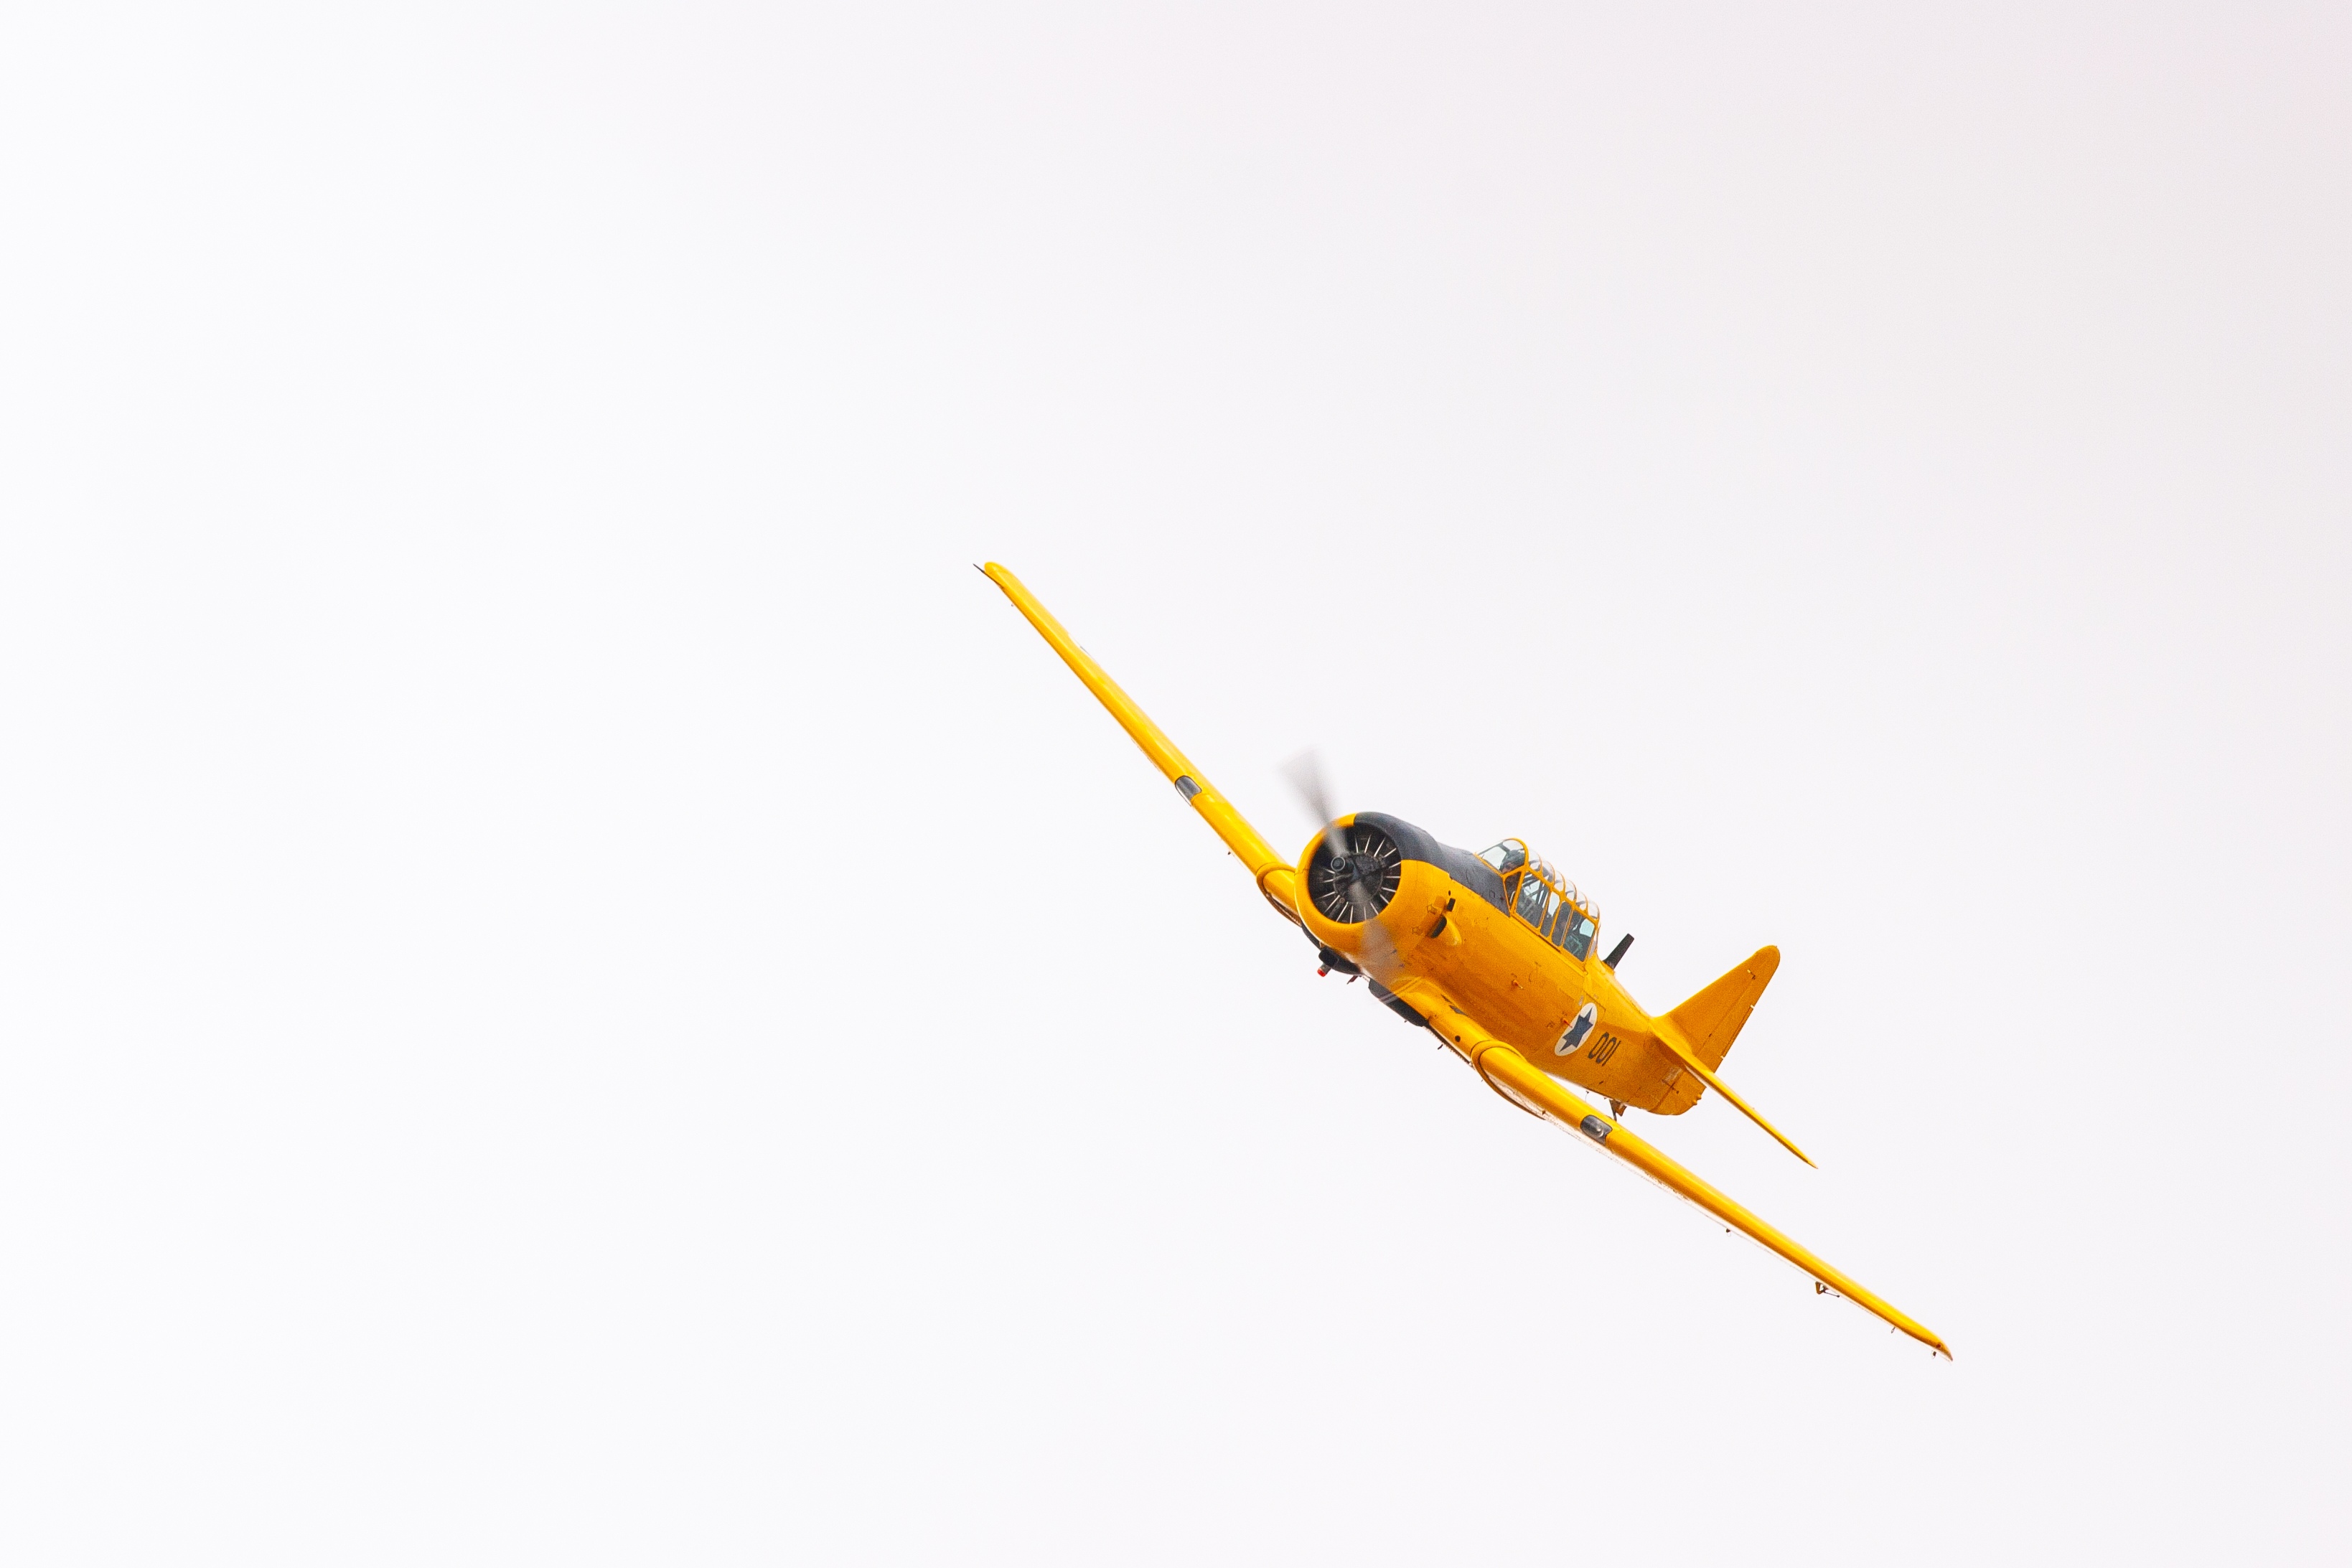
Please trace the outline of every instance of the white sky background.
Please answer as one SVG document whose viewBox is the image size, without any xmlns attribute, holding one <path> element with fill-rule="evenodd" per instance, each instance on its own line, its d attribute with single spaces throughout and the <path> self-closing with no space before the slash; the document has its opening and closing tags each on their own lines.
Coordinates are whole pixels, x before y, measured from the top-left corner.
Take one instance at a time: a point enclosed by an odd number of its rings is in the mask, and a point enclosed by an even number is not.
<svg viewBox="0 0 2352 1568">
<path fill-rule="evenodd" d="M 659 7 L 14 13 L 0 45 L 0 1555 L 15 1562 L 2339 1562 L 2351 1544 L 2346 1025 L 2352 338 L 2352 26 L 2332 7 L 1655 10 L 1637 23 L 1543 7 L 816 10 Z M 1280 846 L 1308 835 L 1279 765 L 1315 743 L 1348 806 L 1389 809 L 1465 847 L 1523 834 L 1639 936 L 1623 977 L 1664 1009 L 1768 940 L 1786 961 L 1727 1073 L 1822 1162 L 1808 1172 L 1716 1100 L 1642 1130 L 1946 1335 L 1948 1366 L 1493 1096 L 1312 956 L 970 561 L 1010 563 Z"/>
</svg>

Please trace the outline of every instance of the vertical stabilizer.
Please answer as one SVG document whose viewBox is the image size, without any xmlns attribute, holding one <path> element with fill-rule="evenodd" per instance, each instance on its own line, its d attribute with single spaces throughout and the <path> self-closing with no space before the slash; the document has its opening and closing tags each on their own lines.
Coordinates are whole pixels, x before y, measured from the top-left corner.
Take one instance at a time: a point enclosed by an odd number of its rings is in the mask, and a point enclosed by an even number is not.
<svg viewBox="0 0 2352 1568">
<path fill-rule="evenodd" d="M 1688 1044 L 1693 1054 L 1710 1070 L 1719 1068 L 1778 967 L 1780 956 L 1778 946 L 1765 946 L 1664 1015 Z"/>
</svg>

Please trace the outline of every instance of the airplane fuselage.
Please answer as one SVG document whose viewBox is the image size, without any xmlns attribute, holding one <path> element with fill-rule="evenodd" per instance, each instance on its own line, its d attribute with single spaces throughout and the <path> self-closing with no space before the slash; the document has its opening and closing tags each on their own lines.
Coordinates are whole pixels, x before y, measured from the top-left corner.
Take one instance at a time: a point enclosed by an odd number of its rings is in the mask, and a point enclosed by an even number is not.
<svg viewBox="0 0 2352 1568">
<path fill-rule="evenodd" d="M 1343 956 L 1388 991 L 1402 995 L 1426 985 L 1548 1073 L 1631 1106 L 1671 1115 L 1696 1104 L 1700 1088 L 1657 1040 L 1657 1021 L 1633 1000 L 1600 956 L 1579 956 L 1549 939 L 1517 912 L 1517 901 L 1506 896 L 1507 879 L 1472 854 L 1437 843 L 1423 831 L 1385 814 L 1360 813 L 1339 820 L 1342 829 L 1362 822 L 1396 840 L 1403 854 L 1395 893 L 1370 920 L 1342 923 L 1327 917 L 1309 898 L 1299 900 L 1306 930 L 1319 945 Z M 1319 834 L 1303 851 L 1297 870 L 1302 886 L 1325 840 Z"/>
</svg>

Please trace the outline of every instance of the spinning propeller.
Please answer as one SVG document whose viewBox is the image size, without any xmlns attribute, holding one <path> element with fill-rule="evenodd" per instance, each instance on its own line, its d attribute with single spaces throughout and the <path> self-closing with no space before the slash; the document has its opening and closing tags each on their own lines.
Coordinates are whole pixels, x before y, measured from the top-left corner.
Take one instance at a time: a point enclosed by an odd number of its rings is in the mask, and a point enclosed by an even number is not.
<svg viewBox="0 0 2352 1568">
<path fill-rule="evenodd" d="M 1309 749 L 1286 764 L 1285 772 L 1321 826 L 1322 844 L 1308 864 L 1305 893 L 1323 916 L 1340 925 L 1364 924 L 1366 940 L 1385 950 L 1388 939 L 1377 925 L 1370 924 L 1393 897 L 1399 883 L 1402 855 L 1397 844 L 1387 833 L 1370 824 L 1343 825 L 1338 820 L 1317 754 Z"/>
</svg>

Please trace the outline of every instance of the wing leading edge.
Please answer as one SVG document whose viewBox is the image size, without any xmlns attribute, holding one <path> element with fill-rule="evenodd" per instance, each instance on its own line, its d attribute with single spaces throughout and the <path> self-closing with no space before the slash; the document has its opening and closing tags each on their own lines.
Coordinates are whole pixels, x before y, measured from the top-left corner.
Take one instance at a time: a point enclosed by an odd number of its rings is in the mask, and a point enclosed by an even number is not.
<svg viewBox="0 0 2352 1568">
<path fill-rule="evenodd" d="M 1003 591 L 1189 803 L 1251 873 L 1265 896 L 1287 918 L 1297 921 L 1297 873 L 1240 814 L 1076 641 L 1013 573 L 992 561 L 979 569 Z"/>
<path fill-rule="evenodd" d="M 1604 1115 L 1427 989 L 1405 997 L 1428 1020 L 1431 1028 L 1454 1045 L 1496 1092 L 1532 1113 L 1596 1142 L 1601 1149 L 1742 1233 L 1813 1278 L 1817 1283 L 1844 1297 L 1949 1360 L 1952 1352 L 1932 1331 L 1815 1255 L 1611 1118 Z"/>
</svg>

